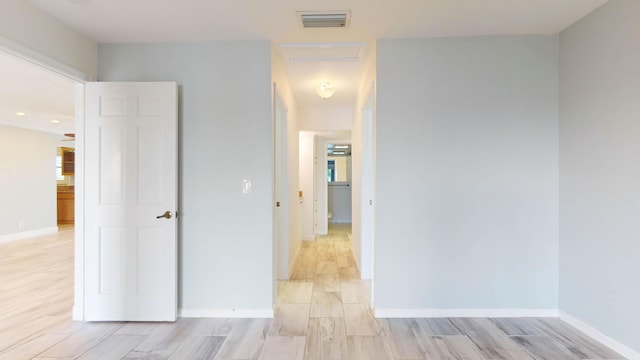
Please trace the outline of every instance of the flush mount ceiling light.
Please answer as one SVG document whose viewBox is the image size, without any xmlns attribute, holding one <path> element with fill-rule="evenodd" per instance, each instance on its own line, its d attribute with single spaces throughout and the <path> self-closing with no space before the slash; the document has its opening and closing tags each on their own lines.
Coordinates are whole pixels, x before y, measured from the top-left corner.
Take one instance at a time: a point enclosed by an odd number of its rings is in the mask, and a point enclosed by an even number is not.
<svg viewBox="0 0 640 360">
<path fill-rule="evenodd" d="M 26 113 L 24 112 L 16 112 L 16 115 L 22 117 L 26 116 Z"/>
<path fill-rule="evenodd" d="M 335 94 L 335 90 L 331 85 L 329 82 L 322 82 L 318 88 L 315 89 L 317 93 L 321 98 L 325 99 L 329 98 Z"/>
<path fill-rule="evenodd" d="M 58 120 L 51 120 L 51 123 L 54 124 L 58 124 L 61 122 Z"/>
</svg>

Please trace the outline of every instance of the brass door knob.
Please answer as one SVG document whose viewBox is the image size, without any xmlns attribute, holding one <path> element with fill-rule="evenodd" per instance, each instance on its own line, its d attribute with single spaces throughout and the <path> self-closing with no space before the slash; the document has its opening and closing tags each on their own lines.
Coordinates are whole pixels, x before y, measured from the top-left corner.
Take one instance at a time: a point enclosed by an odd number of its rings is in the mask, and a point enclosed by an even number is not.
<svg viewBox="0 0 640 360">
<path fill-rule="evenodd" d="M 170 211 L 165 211 L 162 215 L 156 216 L 156 219 L 164 218 L 169 219 L 172 217 L 172 212 Z"/>
</svg>

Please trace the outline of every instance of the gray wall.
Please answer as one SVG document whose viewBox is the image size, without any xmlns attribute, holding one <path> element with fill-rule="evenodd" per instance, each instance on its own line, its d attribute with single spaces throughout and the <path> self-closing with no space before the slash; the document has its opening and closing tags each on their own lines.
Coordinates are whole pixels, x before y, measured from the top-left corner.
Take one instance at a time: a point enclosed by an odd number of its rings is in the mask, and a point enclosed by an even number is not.
<svg viewBox="0 0 640 360">
<path fill-rule="evenodd" d="M 376 308 L 558 308 L 558 36 L 515 36 L 501 37 L 396 40 L 379 40 L 377 44 L 377 95 L 375 289 Z"/>
<path fill-rule="evenodd" d="M 55 164 L 57 147 L 60 136 L 48 133 L 0 125 L 0 204 L 0 236 L 22 232 L 53 228 L 57 227 L 56 194 L 56 168 Z M 24 221 L 24 228 L 20 229 L 18 225 L 18 221 Z"/>
<path fill-rule="evenodd" d="M 180 307 L 187 310 L 202 309 L 272 309 L 272 222 L 271 61 L 271 44 L 267 41 L 230 42 L 163 44 L 104 44 L 99 46 L 99 79 L 103 81 L 177 81 L 180 86 L 181 99 L 180 112 L 180 196 L 181 200 L 180 235 Z M 242 179 L 252 180 L 252 194 L 242 194 Z"/>
<path fill-rule="evenodd" d="M 560 258 L 560 309 L 640 352 L 640 240 L 640 45 L 640 3 L 636 0 L 615 0 L 607 3 L 585 18 L 561 33 L 560 40 Z"/>
</svg>

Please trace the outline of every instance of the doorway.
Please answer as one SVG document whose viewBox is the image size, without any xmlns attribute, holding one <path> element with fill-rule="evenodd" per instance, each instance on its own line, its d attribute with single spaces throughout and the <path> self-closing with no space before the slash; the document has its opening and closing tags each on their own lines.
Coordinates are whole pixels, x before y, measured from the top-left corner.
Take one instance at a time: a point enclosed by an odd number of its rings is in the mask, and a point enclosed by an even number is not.
<svg viewBox="0 0 640 360">
<path fill-rule="evenodd" d="M 351 147 L 350 142 L 337 141 L 339 142 L 330 141 L 326 145 L 327 160 L 326 164 L 327 182 L 327 223 L 334 226 L 339 225 L 343 228 L 348 225 L 350 228 L 352 221 L 352 170 Z"/>
<path fill-rule="evenodd" d="M 45 165 L 50 175 L 44 178 L 42 188 L 47 188 L 44 192 L 26 187 L 41 177 L 33 175 L 29 180 L 11 188 L 17 193 L 16 189 L 20 188 L 25 192 L 40 195 L 40 200 L 47 199 L 41 206 L 31 203 L 27 220 L 13 221 L 22 232 L 19 238 L 58 233 L 57 218 L 57 203 L 56 154 L 59 147 L 74 148 L 78 141 L 61 141 L 70 138 L 64 135 L 77 133 L 75 114 L 82 110 L 78 96 L 84 92 L 84 82 L 90 80 L 90 76 L 48 57 L 16 44 L 4 43 L 0 48 L 0 61 L 9 61 L 12 65 L 3 64 L 0 68 L 4 71 L 2 85 L 11 87 L 3 94 L 14 94 L 10 98 L 12 105 L 20 105 L 24 110 L 13 109 L 9 114 L 17 116 L 7 120 L 15 123 L 6 124 L 7 117 L 1 115 L 0 126 L 17 126 L 28 129 L 40 134 L 49 134 L 35 143 L 48 146 Z M 71 228 L 64 226 L 60 230 L 72 236 L 74 244 L 71 256 L 76 275 L 73 279 L 75 285 L 68 289 L 74 298 L 73 318 L 79 318 L 76 314 L 77 308 L 82 300 L 82 295 L 77 290 L 78 284 L 82 284 L 82 273 L 78 276 L 78 268 L 82 266 L 82 250 L 81 231 L 78 226 Z M 74 205 L 81 201 L 82 191 L 74 187 L 70 190 Z M 47 219 L 46 222 L 37 221 L 36 213 L 43 210 L 49 215 L 38 218 Z M 7 104 L 0 101 L 0 114 L 6 115 Z M 74 180 L 67 179 L 63 185 L 74 185 L 78 178 Z M 78 214 L 82 211 L 75 206 L 73 212 Z M 74 167 L 77 167 L 79 160 L 76 156 Z M 76 214 L 73 222 L 79 221 Z M 82 154 L 74 154 L 82 158 Z"/>
<path fill-rule="evenodd" d="M 60 236 L 77 245 L 65 249 L 69 251 L 68 257 L 57 257 L 71 262 L 63 265 L 73 268 L 82 264 L 82 245 L 78 246 L 78 227 L 74 228 L 76 192 L 73 175 L 68 172 L 60 177 L 56 176 L 56 167 L 57 154 L 60 148 L 74 149 L 74 141 L 62 141 L 70 138 L 63 134 L 75 134 L 76 94 L 88 77 L 48 57 L 32 52 L 25 53 L 25 48 L 11 48 L 6 44 L 0 49 L 2 88 L 3 97 L 0 101 L 0 127 L 4 127 L 3 131 L 10 128 L 20 132 L 20 137 L 13 139 L 21 143 L 12 148 L 10 161 L 15 163 L 19 171 L 14 172 L 13 185 L 7 184 L 12 193 L 1 197 L 9 203 L 22 204 L 28 207 L 24 212 L 15 207 L 12 212 L 15 218 L 3 217 L 11 223 L 10 227 L 1 227 L 15 233 L 8 235 L 11 240 L 30 239 L 41 236 Z M 62 223 L 58 224 L 59 215 L 58 211 L 59 193 L 61 189 L 58 185 L 64 186 L 63 200 L 67 206 Z M 64 289 L 77 305 L 79 295 L 72 285 Z M 19 197 L 19 201 L 11 201 L 11 196 Z M 60 153 L 60 167 L 65 166 Z M 76 276 L 71 282 L 80 280 Z"/>
</svg>

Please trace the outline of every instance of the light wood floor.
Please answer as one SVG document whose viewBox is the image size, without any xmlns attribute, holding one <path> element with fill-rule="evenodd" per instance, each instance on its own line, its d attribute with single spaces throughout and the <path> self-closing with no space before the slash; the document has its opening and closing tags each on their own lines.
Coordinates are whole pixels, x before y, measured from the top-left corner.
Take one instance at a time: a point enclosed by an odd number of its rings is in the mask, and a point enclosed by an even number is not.
<svg viewBox="0 0 640 360">
<path fill-rule="evenodd" d="M 348 228 L 334 227 L 329 235 L 314 242 L 304 242 L 290 281 L 279 283 L 278 304 L 275 319 L 180 319 L 175 323 L 84 323 L 71 321 L 73 274 L 73 235 L 71 227 L 66 227 L 59 234 L 0 244 L 0 359 L 224 359 L 349 359 L 353 360 L 400 359 L 620 359 L 623 358 L 557 319 L 503 319 L 473 318 L 413 319 L 374 319 L 369 308 L 370 283 L 360 280 L 350 248 Z"/>
</svg>

